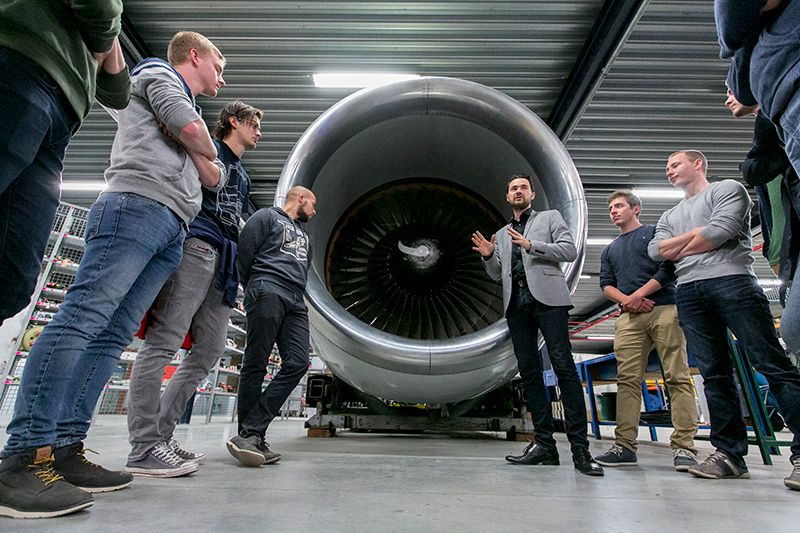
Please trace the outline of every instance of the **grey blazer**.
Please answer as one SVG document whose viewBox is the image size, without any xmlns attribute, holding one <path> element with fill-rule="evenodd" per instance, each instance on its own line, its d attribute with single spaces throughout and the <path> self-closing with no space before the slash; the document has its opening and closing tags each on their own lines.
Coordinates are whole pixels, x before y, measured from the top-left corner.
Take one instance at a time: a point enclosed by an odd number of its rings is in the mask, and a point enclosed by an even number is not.
<svg viewBox="0 0 800 533">
<path fill-rule="evenodd" d="M 532 211 L 522 234 L 532 243 L 529 253 L 522 249 L 522 258 L 529 290 L 536 300 L 550 306 L 572 306 L 569 290 L 559 263 L 574 261 L 577 257 L 577 250 L 571 235 L 560 213 L 554 210 L 540 212 Z M 506 225 L 496 233 L 494 255 L 488 259 L 484 259 L 484 265 L 489 276 L 496 280 L 503 280 L 504 311 L 508 309 L 512 292 L 511 253 L 512 243 Z"/>
</svg>

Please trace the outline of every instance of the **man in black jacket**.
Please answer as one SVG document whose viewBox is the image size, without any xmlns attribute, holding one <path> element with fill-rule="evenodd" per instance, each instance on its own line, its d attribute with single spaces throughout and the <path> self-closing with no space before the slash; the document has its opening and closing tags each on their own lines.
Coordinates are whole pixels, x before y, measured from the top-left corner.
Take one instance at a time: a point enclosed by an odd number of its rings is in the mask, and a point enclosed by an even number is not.
<svg viewBox="0 0 800 533">
<path fill-rule="evenodd" d="M 303 226 L 315 213 L 316 196 L 309 190 L 297 185 L 288 191 L 283 209 L 276 207 L 258 210 L 248 221 L 240 234 L 238 264 L 242 284 L 245 288 L 244 305 L 247 316 L 247 340 L 238 393 L 238 434 L 227 442 L 228 451 L 244 465 L 256 467 L 277 462 L 281 455 L 271 451 L 264 439 L 268 426 L 278 413 L 281 407 L 308 369 L 309 363 L 309 329 L 307 308 L 303 300 L 307 279 L 311 250 L 310 239 Z M 262 393 L 262 386 L 273 345 L 277 342 L 281 359 L 281 368 Z"/>
</svg>

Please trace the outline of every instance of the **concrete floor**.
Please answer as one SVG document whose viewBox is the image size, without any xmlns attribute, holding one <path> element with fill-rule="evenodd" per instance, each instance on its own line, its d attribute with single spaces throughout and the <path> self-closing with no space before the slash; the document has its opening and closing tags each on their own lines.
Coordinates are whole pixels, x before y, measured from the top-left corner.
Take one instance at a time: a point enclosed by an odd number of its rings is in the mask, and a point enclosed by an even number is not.
<svg viewBox="0 0 800 533">
<path fill-rule="evenodd" d="M 638 467 L 607 469 L 604 478 L 582 476 L 573 469 L 565 436 L 557 434 L 563 465 L 550 467 L 524 467 L 507 464 L 502 457 L 522 450 L 524 443 L 507 442 L 497 433 L 458 435 L 389 435 L 342 432 L 333 439 L 307 439 L 302 419 L 275 420 L 267 436 L 272 448 L 284 456 L 280 463 L 253 469 L 239 466 L 223 445 L 235 430 L 235 424 L 219 421 L 179 426 L 175 436 L 188 449 L 207 453 L 207 462 L 192 476 L 170 479 L 136 478 L 131 488 L 95 496 L 95 505 L 85 512 L 49 520 L 14 520 L 0 517 L 0 531 L 73 532 L 115 531 L 280 532 L 311 531 L 351 532 L 436 531 L 495 531 L 634 532 L 741 531 L 786 532 L 800 530 L 800 492 L 786 490 L 781 481 L 791 471 L 786 455 L 775 458 L 775 466 L 763 466 L 756 448 L 748 455 L 751 480 L 702 480 L 673 470 L 668 444 L 643 442 L 640 446 Z M 85 446 L 101 453 L 88 457 L 105 467 L 120 469 L 129 450 L 124 416 L 101 416 L 91 430 Z M 591 441 L 593 455 L 606 449 L 611 441 Z M 709 442 L 698 442 L 703 459 L 711 449 Z"/>
</svg>

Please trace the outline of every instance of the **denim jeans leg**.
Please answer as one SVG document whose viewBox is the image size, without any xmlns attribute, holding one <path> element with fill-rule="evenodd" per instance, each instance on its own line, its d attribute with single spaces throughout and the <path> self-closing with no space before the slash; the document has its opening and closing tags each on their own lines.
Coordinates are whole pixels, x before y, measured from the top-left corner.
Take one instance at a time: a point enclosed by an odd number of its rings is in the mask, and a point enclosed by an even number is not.
<svg viewBox="0 0 800 533">
<path fill-rule="evenodd" d="M 247 316 L 247 341 L 238 391 L 238 432 L 241 437 L 258 436 L 263 438 L 266 427 L 262 422 L 263 417 L 273 416 L 277 413 L 263 413 L 259 402 L 262 394 L 261 386 L 266 373 L 271 351 L 278 337 L 280 327 L 291 303 L 282 290 L 265 281 L 256 280 L 249 283 L 245 291 L 244 305 Z"/>
<path fill-rule="evenodd" d="M 109 376 L 100 377 L 98 355 L 107 341 L 115 343 L 114 353 L 105 356 L 118 358 L 121 352 L 118 347 L 123 337 L 132 337 L 138 322 L 160 286 L 180 259 L 180 246 L 185 232 L 176 217 L 166 208 L 149 199 L 137 195 L 105 193 L 101 196 L 91 209 L 87 222 L 86 249 L 74 282 L 67 293 L 63 304 L 51 323 L 45 328 L 30 351 L 19 388 L 13 417 L 7 428 L 9 437 L 3 452 L 3 457 L 28 448 L 55 444 L 57 437 L 57 426 L 62 413 L 76 413 L 76 401 L 86 402 L 86 387 L 101 389 Z M 80 408 L 82 424 L 88 425 L 93 405 Z M 113 339 L 104 338 L 109 332 L 115 335 Z"/>
<path fill-rule="evenodd" d="M 42 259 L 59 202 L 61 174 L 66 148 L 79 124 L 71 109 L 65 108 L 62 92 L 53 79 L 33 61 L 5 47 L 0 48 L 0 114 L 5 119 L 0 130 L 0 295 L 0 323 L 19 312 L 28 305 L 40 271 Z"/>
<path fill-rule="evenodd" d="M 172 437 L 177 422 L 185 411 L 187 403 L 196 390 L 198 385 L 218 364 L 224 352 L 228 321 L 231 314 L 231 308 L 224 301 L 224 293 L 214 287 L 213 281 L 202 304 L 193 317 L 191 329 L 194 342 L 191 350 L 183 359 L 168 384 L 161 397 L 161 409 L 158 424 L 159 435 L 163 440 Z"/>
<path fill-rule="evenodd" d="M 800 357 L 800 277 L 796 276 L 797 284 L 793 284 L 786 301 L 786 305 L 781 316 L 780 331 L 781 336 L 787 346 L 795 355 Z"/>
<path fill-rule="evenodd" d="M 508 326 L 526 398 L 528 408 L 534 428 L 536 443 L 549 450 L 556 450 L 556 444 L 553 433 L 552 413 L 547 398 L 542 371 L 542 359 L 538 347 L 538 326 L 531 310 L 530 304 L 518 304 L 519 294 L 515 290 L 507 315 Z"/>
<path fill-rule="evenodd" d="M 791 449 L 793 458 L 800 456 L 800 372 L 785 353 L 776 335 L 768 301 L 756 279 L 750 276 L 728 276 L 716 287 L 719 311 L 736 338 L 739 346 L 746 354 L 755 369 L 765 377 L 769 385 L 770 392 L 774 395 L 787 426 L 794 435 Z"/>
<path fill-rule="evenodd" d="M 687 342 L 687 351 L 693 355 L 704 381 L 704 388 L 710 414 L 710 442 L 718 449 L 726 453 L 733 461 L 743 465 L 744 457 L 747 453 L 747 440 L 746 429 L 741 412 L 739 397 L 734 381 L 733 366 L 729 353 L 726 331 L 727 326 L 711 300 L 717 296 L 715 291 L 705 291 L 708 281 L 697 281 L 679 285 L 676 294 L 676 299 L 679 321 Z"/>
<path fill-rule="evenodd" d="M 217 251 L 203 241 L 195 238 L 189 238 L 183 244 L 183 256 L 180 264 L 163 285 L 150 310 L 151 323 L 147 331 L 145 340 L 138 353 L 132 369 L 127 412 L 129 438 L 132 448 L 129 458 L 132 462 L 141 460 L 147 452 L 162 440 L 158 424 L 162 406 L 161 387 L 165 368 L 182 344 L 191 326 L 193 316 L 204 300 L 207 288 L 213 284 L 217 268 Z"/>
</svg>

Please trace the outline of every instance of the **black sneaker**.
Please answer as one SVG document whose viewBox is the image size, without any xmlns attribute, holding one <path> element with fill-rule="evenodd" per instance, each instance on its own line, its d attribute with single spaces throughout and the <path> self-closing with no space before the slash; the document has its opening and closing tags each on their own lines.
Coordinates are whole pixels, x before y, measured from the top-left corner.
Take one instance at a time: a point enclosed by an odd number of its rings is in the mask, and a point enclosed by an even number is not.
<svg viewBox="0 0 800 533">
<path fill-rule="evenodd" d="M 697 477 L 713 479 L 734 479 L 738 478 L 745 479 L 750 478 L 750 474 L 746 466 L 737 466 L 724 452 L 717 450 L 701 463 L 688 469 L 689 473 Z"/>
<path fill-rule="evenodd" d="M 608 467 L 627 466 L 636 466 L 638 462 L 636 454 L 625 447 L 620 445 L 614 444 L 607 452 L 594 458 L 594 461 L 600 465 Z"/>
<path fill-rule="evenodd" d="M 273 464 L 277 462 L 281 459 L 281 455 L 276 452 L 272 452 L 269 448 L 269 444 L 262 440 L 259 444 L 256 445 L 256 446 L 264 457 L 264 464 Z"/>
<path fill-rule="evenodd" d="M 92 495 L 68 483 L 51 468 L 53 460 L 50 446 L 41 448 L 26 450 L 18 454 L 4 458 L 0 464 L 0 516 L 19 518 L 50 518 L 75 512 L 90 507 L 95 502 Z"/>
<path fill-rule="evenodd" d="M 54 451 L 54 461 L 52 468 L 69 483 L 87 492 L 96 493 L 115 491 L 129 486 L 132 482 L 134 476 L 125 472 L 107 470 L 101 466 L 90 461 L 85 456 L 86 450 L 96 454 L 93 450 L 84 449 L 82 441 L 69 446 L 58 448 Z"/>
<path fill-rule="evenodd" d="M 196 463 L 200 465 L 204 463 L 206 458 L 205 454 L 201 453 L 195 453 L 187 451 L 181 448 L 178 442 L 173 438 L 171 437 L 166 440 L 167 446 L 179 457 L 183 460 Z"/>
<path fill-rule="evenodd" d="M 260 466 L 265 463 L 265 458 L 258 446 L 262 441 L 258 436 L 242 437 L 237 435 L 232 438 L 226 444 L 229 453 L 245 466 L 254 467 Z"/>
</svg>

